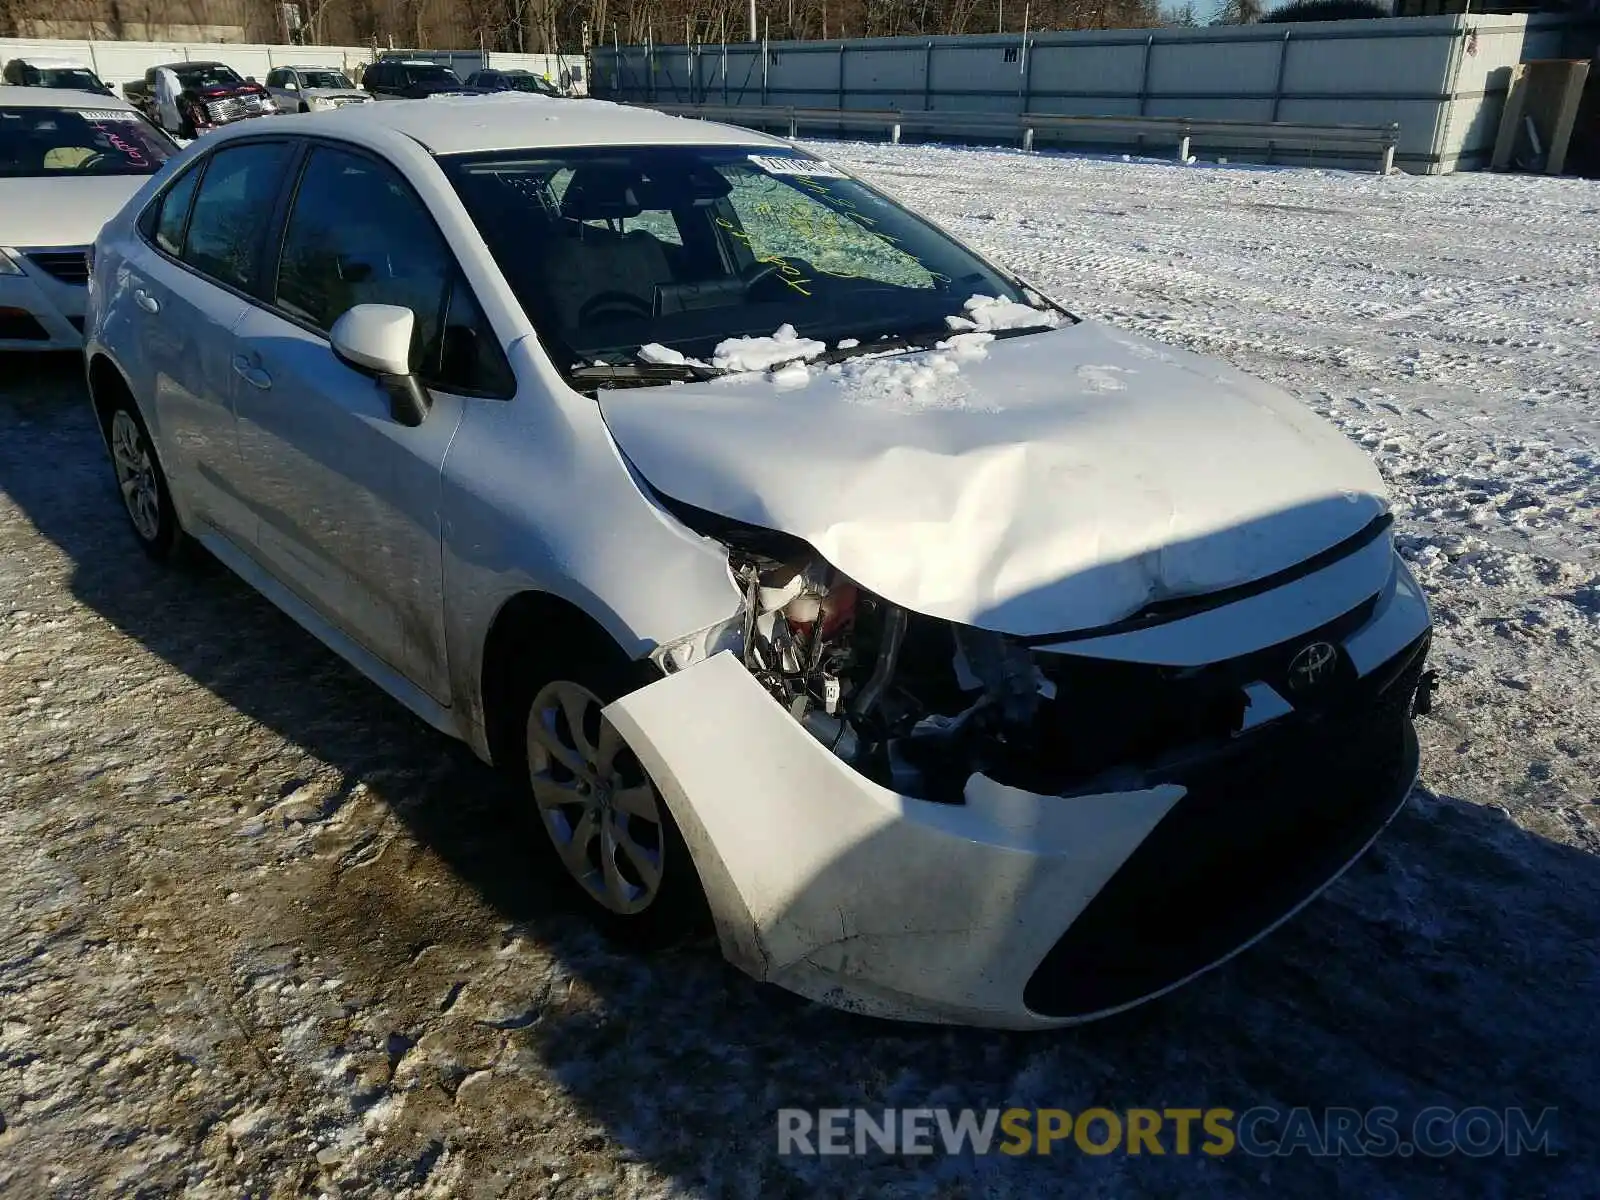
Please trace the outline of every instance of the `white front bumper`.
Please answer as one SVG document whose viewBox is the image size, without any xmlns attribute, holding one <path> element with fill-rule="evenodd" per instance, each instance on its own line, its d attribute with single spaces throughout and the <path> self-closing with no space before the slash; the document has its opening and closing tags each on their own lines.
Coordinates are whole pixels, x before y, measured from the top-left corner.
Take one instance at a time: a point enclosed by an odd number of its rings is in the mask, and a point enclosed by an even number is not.
<svg viewBox="0 0 1600 1200">
<path fill-rule="evenodd" d="M 81 323 L 86 311 L 87 290 L 85 286 L 64 283 L 41 269 L 26 257 L 27 251 L 8 250 L 8 258 L 22 269 L 23 274 L 0 273 L 0 351 L 15 350 L 51 351 L 82 349 L 83 337 L 73 319 Z M 29 316 L 44 333 L 44 337 L 5 337 L 7 318 L 16 319 L 16 314 L 4 310 L 16 310 Z"/>
<path fill-rule="evenodd" d="M 961 805 L 938 804 L 900 795 L 865 779 L 815 740 L 770 698 L 732 655 L 723 652 L 609 705 L 607 713 L 662 790 L 694 859 L 727 957 L 750 975 L 837 1007 L 883 1017 L 1019 1028 L 1066 1026 L 1116 1009 L 1063 1018 L 1035 1013 L 1024 1001 L 1024 990 L 1045 955 L 1186 792 L 1179 784 L 1097 795 L 1040 796 L 973 774 Z M 1398 568 L 1366 625 L 1345 642 L 1363 675 L 1416 638 L 1428 627 L 1427 603 L 1403 567 Z M 1365 849 L 1369 836 L 1281 910 L 1201 966 L 1130 1002 L 1169 990 L 1237 952 L 1298 911 Z M 1415 774 L 1409 775 L 1381 813 L 1385 821 L 1401 803 Z"/>
</svg>

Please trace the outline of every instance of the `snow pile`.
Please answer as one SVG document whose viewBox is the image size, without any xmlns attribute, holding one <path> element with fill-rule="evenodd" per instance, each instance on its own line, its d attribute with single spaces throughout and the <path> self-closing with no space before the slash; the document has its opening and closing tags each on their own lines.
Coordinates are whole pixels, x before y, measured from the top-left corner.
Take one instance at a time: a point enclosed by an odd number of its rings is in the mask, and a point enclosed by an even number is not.
<svg viewBox="0 0 1600 1200">
<path fill-rule="evenodd" d="M 814 358 L 825 352 L 827 346 L 823 342 L 799 336 L 792 325 L 785 323 L 771 336 L 729 338 L 717 345 L 713 355 L 713 366 L 735 372 L 756 372 L 769 370 L 784 363 Z"/>
<path fill-rule="evenodd" d="M 840 398 L 848 402 L 904 412 L 936 410 L 975 409 L 970 393 L 960 376 L 961 364 L 985 359 L 993 334 L 975 332 L 956 335 L 937 344 L 935 351 L 855 359 L 828 368 L 827 374 L 838 382 Z"/>
<path fill-rule="evenodd" d="M 1060 324 L 1061 318 L 1059 314 L 1034 308 L 1029 305 L 985 295 L 973 295 L 964 304 L 965 317 L 948 316 L 945 320 L 951 329 L 988 331 L 1033 328 L 1053 328 Z"/>
<path fill-rule="evenodd" d="M 694 362 L 680 351 L 658 343 L 650 343 L 640 347 L 636 354 L 636 358 L 643 363 L 659 365 L 690 365 Z"/>
</svg>

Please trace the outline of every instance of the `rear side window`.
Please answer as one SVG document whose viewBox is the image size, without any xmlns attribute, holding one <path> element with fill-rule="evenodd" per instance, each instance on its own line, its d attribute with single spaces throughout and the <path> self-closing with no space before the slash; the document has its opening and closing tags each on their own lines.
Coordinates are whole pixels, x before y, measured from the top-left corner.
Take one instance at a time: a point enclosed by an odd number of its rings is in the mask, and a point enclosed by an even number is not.
<svg viewBox="0 0 1600 1200">
<path fill-rule="evenodd" d="M 182 255 L 184 229 L 201 171 L 192 167 L 165 191 L 158 204 L 153 227 L 153 239 L 158 247 L 175 258 Z"/>
<path fill-rule="evenodd" d="M 288 143 L 253 143 L 218 150 L 211 158 L 196 197 L 181 258 L 192 267 L 222 283 L 249 292 L 259 283 L 256 274 L 265 211 L 269 211 L 291 154 Z"/>
</svg>

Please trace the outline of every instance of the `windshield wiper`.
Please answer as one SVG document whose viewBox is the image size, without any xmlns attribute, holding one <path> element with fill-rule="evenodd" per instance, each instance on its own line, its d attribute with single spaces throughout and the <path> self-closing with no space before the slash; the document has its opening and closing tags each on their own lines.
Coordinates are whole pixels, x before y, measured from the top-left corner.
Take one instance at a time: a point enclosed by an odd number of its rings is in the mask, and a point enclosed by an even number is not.
<svg viewBox="0 0 1600 1200">
<path fill-rule="evenodd" d="M 614 384 L 622 386 L 646 386 L 670 382 L 701 381 L 727 374 L 726 370 L 703 364 L 685 363 L 628 363 L 624 364 L 599 364 L 575 368 L 568 372 L 568 379 L 581 390 L 604 384 Z"/>
<path fill-rule="evenodd" d="M 853 347 L 832 349 L 812 360 L 831 364 L 866 355 L 887 355 L 935 349 L 937 345 L 963 333 L 976 331 L 955 330 L 945 327 L 925 331 L 920 333 L 891 335 L 875 341 L 862 341 Z M 982 331 L 999 340 L 1030 334 L 1049 332 L 1051 327 L 1041 325 Z"/>
</svg>

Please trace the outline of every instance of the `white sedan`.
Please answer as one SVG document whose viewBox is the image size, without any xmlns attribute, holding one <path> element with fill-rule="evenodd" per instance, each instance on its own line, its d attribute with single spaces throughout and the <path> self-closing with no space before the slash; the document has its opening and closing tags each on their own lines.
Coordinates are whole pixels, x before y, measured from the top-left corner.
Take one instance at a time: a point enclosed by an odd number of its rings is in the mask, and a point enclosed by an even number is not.
<svg viewBox="0 0 1600 1200">
<path fill-rule="evenodd" d="M 750 974 L 827 1003 L 882 1016 L 1026 1028 L 1082 1022 L 1162 993 L 1226 958 L 1298 910 L 1361 853 L 1402 803 L 1418 772 L 1413 713 L 1428 703 L 1429 608 L 1394 549 L 1383 485 L 1367 456 L 1287 395 L 1215 362 L 1084 320 L 828 162 L 754 132 L 598 103 L 464 97 L 242 124 L 194 145 L 110 223 L 97 244 L 88 350 L 91 389 L 134 535 L 161 560 L 198 541 L 399 701 L 523 781 L 547 861 L 610 930 L 656 944 L 710 921 L 728 958 Z"/>
<path fill-rule="evenodd" d="M 36 87 L 0 86 L 0 351 L 79 349 L 87 294 L 87 251 L 102 227 L 168 158 L 177 153 L 177 146 L 124 100 L 106 95 Z"/>
</svg>

